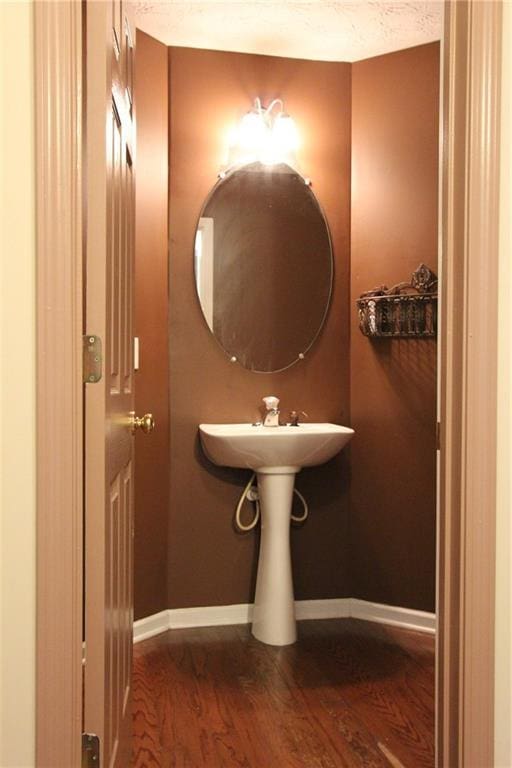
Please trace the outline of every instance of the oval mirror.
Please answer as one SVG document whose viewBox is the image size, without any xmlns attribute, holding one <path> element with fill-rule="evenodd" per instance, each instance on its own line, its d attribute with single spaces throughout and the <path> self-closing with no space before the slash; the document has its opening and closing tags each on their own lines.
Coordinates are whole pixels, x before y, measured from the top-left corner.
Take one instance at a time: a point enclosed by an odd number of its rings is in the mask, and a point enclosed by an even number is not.
<svg viewBox="0 0 512 768">
<path fill-rule="evenodd" d="M 266 166 L 256 162 L 230 172 L 215 185 L 202 210 L 195 239 L 195 267 L 196 287 L 204 316 L 210 329 L 227 354 L 248 369 L 257 372 L 273 372 L 285 369 L 304 356 L 316 338 L 324 322 L 331 294 L 333 265 L 331 243 L 326 220 L 310 187 L 300 175 L 287 165 Z"/>
</svg>

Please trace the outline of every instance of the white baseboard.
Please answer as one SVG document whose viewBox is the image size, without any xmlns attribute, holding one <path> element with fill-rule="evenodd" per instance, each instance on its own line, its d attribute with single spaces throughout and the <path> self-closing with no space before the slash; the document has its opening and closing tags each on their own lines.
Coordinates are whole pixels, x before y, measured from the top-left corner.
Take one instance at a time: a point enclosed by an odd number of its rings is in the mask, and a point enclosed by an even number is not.
<svg viewBox="0 0 512 768">
<path fill-rule="evenodd" d="M 436 614 L 407 608 L 374 603 L 358 599 L 351 598 L 350 614 L 351 617 L 363 620 L 397 626 L 405 629 L 409 629 L 431 634 L 435 634 L 436 630 Z"/>
<path fill-rule="evenodd" d="M 169 618 L 169 628 L 174 629 L 183 628 L 213 626 L 244 624 L 251 623 L 252 619 L 253 604 L 232 604 L 234 605 L 216 606 L 198 607 L 168 610 Z"/>
<path fill-rule="evenodd" d="M 136 643 L 162 633 L 170 629 L 168 615 L 169 611 L 165 610 L 158 613 L 135 621 L 133 627 L 133 642 Z"/>
<path fill-rule="evenodd" d="M 352 598 L 312 600 L 295 601 L 296 615 L 297 620 L 340 618 L 351 617 L 373 622 L 386 624 L 433 634 L 436 628 L 436 614 L 411 609 L 374 603 Z M 235 604 L 237 605 L 197 607 L 166 610 L 148 617 L 138 620 L 134 624 L 134 642 L 139 642 L 172 629 L 243 624 L 252 622 L 252 604 Z"/>
<path fill-rule="evenodd" d="M 321 619 L 340 618 L 346 618 L 350 617 L 350 598 L 340 598 L 336 599 L 302 600 L 295 601 L 295 614 L 297 620 Z"/>
</svg>

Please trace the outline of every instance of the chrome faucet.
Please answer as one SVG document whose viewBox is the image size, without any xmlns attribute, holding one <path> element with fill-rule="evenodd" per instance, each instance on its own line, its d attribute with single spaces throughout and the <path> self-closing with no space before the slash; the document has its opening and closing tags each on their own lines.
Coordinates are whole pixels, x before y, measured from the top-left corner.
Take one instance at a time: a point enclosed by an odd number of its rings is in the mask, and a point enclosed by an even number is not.
<svg viewBox="0 0 512 768">
<path fill-rule="evenodd" d="M 263 398 L 267 412 L 263 421 L 263 427 L 279 427 L 279 398 L 272 396 L 268 396 Z"/>
</svg>

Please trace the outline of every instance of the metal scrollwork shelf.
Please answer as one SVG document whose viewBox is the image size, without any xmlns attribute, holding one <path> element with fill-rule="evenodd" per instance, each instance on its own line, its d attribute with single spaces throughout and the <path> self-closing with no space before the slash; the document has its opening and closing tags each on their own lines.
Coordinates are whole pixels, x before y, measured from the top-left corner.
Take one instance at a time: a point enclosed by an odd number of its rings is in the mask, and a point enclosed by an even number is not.
<svg viewBox="0 0 512 768">
<path fill-rule="evenodd" d="M 437 336 L 437 277 L 426 265 L 421 264 L 412 275 L 410 283 L 402 282 L 390 288 L 384 285 L 362 294 L 357 302 L 360 331 L 366 336 L 373 338 L 431 338 Z"/>
</svg>

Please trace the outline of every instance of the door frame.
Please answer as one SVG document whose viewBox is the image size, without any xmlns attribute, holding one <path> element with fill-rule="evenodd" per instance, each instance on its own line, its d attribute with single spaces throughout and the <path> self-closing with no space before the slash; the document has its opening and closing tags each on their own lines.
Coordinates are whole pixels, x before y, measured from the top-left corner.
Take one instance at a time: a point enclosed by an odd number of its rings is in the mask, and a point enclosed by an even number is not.
<svg viewBox="0 0 512 768">
<path fill-rule="evenodd" d="M 59 2 L 34 2 L 35 89 L 36 99 L 36 315 L 37 328 L 36 371 L 36 478 L 36 766 L 43 768 L 79 768 L 81 764 L 82 701 L 83 505 L 83 396 L 82 373 L 83 284 L 82 99 L 82 3 L 78 0 L 66 0 Z"/>
<path fill-rule="evenodd" d="M 439 489 L 437 681 L 437 742 L 438 766 L 494 766 L 494 661 L 497 423 L 499 208 L 499 168 L 502 2 L 455 1 L 448 3 L 445 24 L 443 123 L 442 226 L 440 398 L 440 468 Z"/>
<path fill-rule="evenodd" d="M 445 11 L 442 151 L 441 236 L 440 430 L 438 554 L 437 711 L 437 768 L 493 765 L 494 737 L 494 651 L 497 358 L 499 140 L 502 1 L 448 0 Z M 37 230 L 37 558 L 36 763 L 40 768 L 79 768 L 82 722 L 83 405 L 82 401 L 83 267 L 82 87 L 83 83 L 82 6 L 81 0 L 63 0 L 58 3 L 35 3 Z"/>
</svg>

